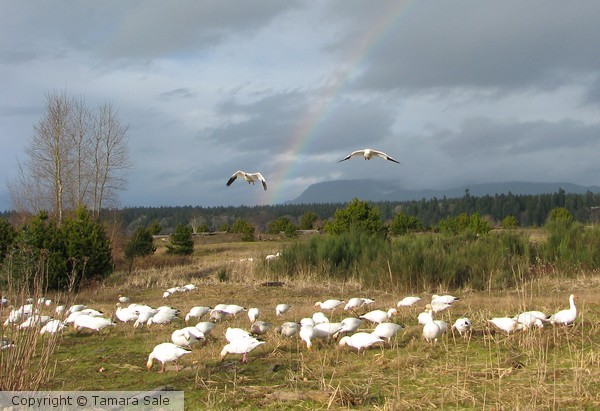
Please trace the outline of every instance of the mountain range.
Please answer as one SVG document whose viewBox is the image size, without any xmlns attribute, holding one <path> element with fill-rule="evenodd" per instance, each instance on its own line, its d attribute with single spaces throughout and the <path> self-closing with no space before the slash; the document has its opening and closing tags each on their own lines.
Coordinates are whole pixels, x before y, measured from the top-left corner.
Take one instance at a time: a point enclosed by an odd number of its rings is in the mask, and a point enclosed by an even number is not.
<svg viewBox="0 0 600 411">
<path fill-rule="evenodd" d="M 365 201 L 406 201 L 436 198 L 456 198 L 464 196 L 467 189 L 472 196 L 494 195 L 498 194 L 531 195 L 546 194 L 558 192 L 561 188 L 567 193 L 583 194 L 589 191 L 595 193 L 600 192 L 600 186 L 585 186 L 571 183 L 551 182 L 505 182 L 467 185 L 439 190 L 430 189 L 418 190 L 401 188 L 393 181 L 388 181 L 365 179 L 358 179 L 354 180 L 339 180 L 322 182 L 311 185 L 295 199 L 288 203 L 295 204 L 326 203 L 338 203 L 349 202 L 355 197 Z"/>
</svg>

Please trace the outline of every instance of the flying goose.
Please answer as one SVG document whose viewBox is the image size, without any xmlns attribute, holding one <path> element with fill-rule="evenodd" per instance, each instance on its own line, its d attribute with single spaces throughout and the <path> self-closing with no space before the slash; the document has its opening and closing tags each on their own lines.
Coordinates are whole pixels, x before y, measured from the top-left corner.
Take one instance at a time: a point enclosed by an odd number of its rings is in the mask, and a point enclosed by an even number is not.
<svg viewBox="0 0 600 411">
<path fill-rule="evenodd" d="M 249 173 L 239 170 L 231 176 L 226 185 L 229 186 L 239 177 L 243 177 L 249 184 L 254 184 L 257 180 L 261 182 L 264 190 L 267 190 L 267 184 L 265 179 L 260 172 L 253 173 Z"/>
<path fill-rule="evenodd" d="M 383 159 L 391 161 L 400 164 L 400 162 L 391 157 L 385 153 L 381 151 L 376 150 L 367 148 L 367 149 L 358 150 L 351 153 L 351 154 L 339 161 L 340 162 L 347 160 L 353 157 L 363 156 L 365 160 L 370 160 L 373 156 L 377 156 Z"/>
</svg>

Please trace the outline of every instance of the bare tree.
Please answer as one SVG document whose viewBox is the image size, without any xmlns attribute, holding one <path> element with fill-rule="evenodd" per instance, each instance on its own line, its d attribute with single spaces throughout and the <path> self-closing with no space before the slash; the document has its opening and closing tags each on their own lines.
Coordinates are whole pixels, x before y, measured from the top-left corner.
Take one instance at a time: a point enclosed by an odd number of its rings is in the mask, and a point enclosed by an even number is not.
<svg viewBox="0 0 600 411">
<path fill-rule="evenodd" d="M 100 107 L 97 113 L 92 113 L 83 100 L 76 100 L 68 96 L 66 92 L 60 93 L 48 93 L 46 97 L 47 111 L 34 127 L 34 134 L 26 151 L 27 159 L 20 167 L 19 177 L 8 185 L 13 207 L 17 210 L 36 213 L 41 210 L 50 210 L 60 224 L 65 212 L 84 205 L 91 210 L 94 216 L 98 217 L 103 206 L 116 204 L 117 192 L 125 188 L 125 180 L 121 173 L 132 165 L 129 160 L 126 136 L 128 127 L 121 125 L 117 111 L 112 104 L 108 103 Z"/>
</svg>

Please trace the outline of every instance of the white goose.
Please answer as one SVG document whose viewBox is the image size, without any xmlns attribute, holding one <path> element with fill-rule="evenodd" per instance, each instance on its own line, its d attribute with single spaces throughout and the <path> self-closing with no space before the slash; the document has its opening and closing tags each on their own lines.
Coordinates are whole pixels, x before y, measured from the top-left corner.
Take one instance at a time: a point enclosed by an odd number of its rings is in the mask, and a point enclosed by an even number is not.
<svg viewBox="0 0 600 411">
<path fill-rule="evenodd" d="M 117 303 L 116 306 L 115 314 L 117 318 L 121 321 L 125 323 L 128 322 L 135 322 L 138 318 L 138 314 L 134 311 L 129 309 L 129 307 L 121 307 L 120 303 Z"/>
<path fill-rule="evenodd" d="M 192 352 L 185 349 L 175 344 L 166 342 L 156 345 L 153 350 L 150 354 L 146 365 L 149 372 L 153 365 L 154 360 L 160 361 L 162 365 L 159 372 L 165 372 L 165 366 L 167 362 L 174 362 L 176 367 L 176 371 L 179 371 L 178 360 L 181 357 L 186 354 L 190 354 Z"/>
<path fill-rule="evenodd" d="M 360 327 L 363 322 L 361 319 L 353 317 L 347 317 L 341 321 L 342 327 L 339 331 L 340 334 L 345 333 L 353 333 Z"/>
<path fill-rule="evenodd" d="M 358 332 L 350 336 L 345 336 L 340 339 L 339 344 L 340 348 L 346 345 L 356 349 L 359 354 L 362 349 L 363 350 L 363 354 L 366 349 L 371 347 L 376 344 L 384 342 L 380 337 L 371 333 L 362 332 Z"/>
<path fill-rule="evenodd" d="M 354 297 L 349 299 L 344 308 L 344 310 L 353 310 L 372 303 L 374 302 L 374 300 L 366 298 L 356 297 Z"/>
<path fill-rule="evenodd" d="M 260 311 L 259 308 L 254 307 L 250 307 L 252 308 L 249 308 L 247 314 L 251 323 L 253 323 L 257 321 L 260 315 Z"/>
<path fill-rule="evenodd" d="M 316 312 L 312 314 L 313 326 L 319 324 L 323 323 L 327 323 L 330 321 L 329 320 L 325 315 L 324 313 L 320 312 Z"/>
<path fill-rule="evenodd" d="M 201 319 L 202 317 L 210 312 L 211 308 L 206 306 L 193 306 L 186 315 L 185 318 L 185 323 L 188 325 L 191 318 Z"/>
<path fill-rule="evenodd" d="M 344 304 L 344 301 L 333 299 L 329 299 L 322 302 L 320 301 L 315 303 L 315 307 L 316 306 L 320 307 L 323 310 L 328 310 L 332 311 L 336 308 L 342 304 Z"/>
<path fill-rule="evenodd" d="M 451 295 L 439 295 L 435 294 L 433 295 L 432 296 L 432 303 L 439 302 L 441 303 L 452 304 L 460 300 L 456 297 Z"/>
<path fill-rule="evenodd" d="M 367 149 L 357 150 L 353 152 L 338 162 L 341 162 L 347 160 L 354 157 L 361 156 L 366 160 L 370 160 L 374 156 L 400 164 L 400 162 L 394 159 L 385 153 L 384 152 L 368 148 Z"/>
<path fill-rule="evenodd" d="M 576 319 L 577 315 L 577 310 L 574 301 L 575 296 L 572 293 L 569 297 L 569 303 L 571 308 L 563 310 L 557 312 L 550 317 L 549 321 L 554 325 L 556 324 L 561 325 L 570 325 L 574 323 Z"/>
<path fill-rule="evenodd" d="M 397 310 L 394 308 L 390 308 L 387 312 L 382 310 L 375 310 L 368 312 L 365 314 L 360 316 L 359 318 L 368 320 L 372 322 L 377 323 L 387 322 L 392 316 L 397 314 Z"/>
<path fill-rule="evenodd" d="M 242 337 L 244 336 L 234 339 L 224 346 L 220 354 L 221 361 L 223 361 L 228 354 L 242 354 L 242 363 L 247 363 L 247 354 L 252 351 L 259 346 L 265 343 L 264 341 L 260 341 L 255 338 L 251 337 Z"/>
<path fill-rule="evenodd" d="M 428 305 L 425 312 L 426 313 L 425 317 L 426 317 L 425 322 L 422 333 L 423 337 L 429 342 L 433 341 L 435 345 L 438 339 L 443 333 L 441 329 L 437 323 L 433 319 L 433 314 L 431 309 L 429 305 Z"/>
<path fill-rule="evenodd" d="M 209 321 L 204 321 L 206 322 L 199 322 L 195 327 L 204 334 L 205 337 L 208 337 L 211 333 L 214 328 L 215 328 L 215 324 L 214 323 Z"/>
<path fill-rule="evenodd" d="M 204 334 L 195 327 L 186 327 L 182 329 L 176 330 L 172 333 L 171 338 L 172 342 L 177 345 L 183 347 L 191 347 L 192 344 L 199 342 L 204 339 Z"/>
<path fill-rule="evenodd" d="M 404 307 L 411 306 L 415 304 L 421 300 L 423 298 L 416 296 L 409 296 L 405 297 L 397 303 L 397 307 Z"/>
<path fill-rule="evenodd" d="M 77 332 L 84 328 L 92 330 L 100 333 L 101 330 L 107 327 L 116 325 L 111 320 L 103 317 L 98 317 L 82 314 L 75 318 L 74 322 L 74 326 Z"/>
<path fill-rule="evenodd" d="M 48 321 L 40 330 L 40 334 L 54 334 L 62 331 L 65 326 L 64 323 L 57 319 L 55 319 Z"/>
<path fill-rule="evenodd" d="M 299 333 L 301 326 L 299 323 L 291 322 L 286 322 L 276 329 L 282 335 L 286 337 L 291 337 Z"/>
<path fill-rule="evenodd" d="M 452 329 L 456 329 L 459 333 L 459 335 L 463 336 L 467 335 L 471 331 L 472 325 L 471 321 L 467 318 L 466 317 L 462 317 L 457 319 L 452 326 Z"/>
<path fill-rule="evenodd" d="M 245 179 L 249 184 L 253 184 L 257 181 L 261 181 L 264 190 L 267 190 L 267 184 L 265 179 L 260 172 L 253 173 L 249 173 L 239 170 L 231 176 L 226 185 L 229 186 L 238 178 L 236 177 L 241 177 Z"/>
<path fill-rule="evenodd" d="M 315 334 L 314 327 L 309 325 L 302 325 L 299 332 L 300 339 L 306 343 L 308 351 L 312 349 L 312 340 L 315 336 Z"/>
<path fill-rule="evenodd" d="M 289 304 L 281 303 L 282 304 L 278 304 L 275 309 L 276 315 L 277 316 L 281 316 L 287 312 L 288 312 L 291 306 Z"/>
<path fill-rule="evenodd" d="M 229 304 L 221 311 L 224 311 L 229 314 L 235 317 L 238 313 L 247 311 L 245 307 L 239 305 L 233 304 Z"/>
<path fill-rule="evenodd" d="M 514 333 L 514 332 L 523 328 L 522 324 L 518 323 L 516 319 L 508 317 L 497 317 L 487 320 L 497 328 L 509 334 Z"/>
<path fill-rule="evenodd" d="M 543 313 L 539 311 L 527 311 L 519 314 L 513 318 L 525 328 L 528 329 L 533 328 L 531 327 L 543 328 L 544 323 L 549 321 L 548 317 Z"/>
<path fill-rule="evenodd" d="M 403 328 L 401 325 L 395 323 L 387 322 L 382 322 L 377 325 L 372 333 L 373 334 L 381 338 L 387 339 L 390 343 L 392 338 L 398 334 Z"/>
</svg>

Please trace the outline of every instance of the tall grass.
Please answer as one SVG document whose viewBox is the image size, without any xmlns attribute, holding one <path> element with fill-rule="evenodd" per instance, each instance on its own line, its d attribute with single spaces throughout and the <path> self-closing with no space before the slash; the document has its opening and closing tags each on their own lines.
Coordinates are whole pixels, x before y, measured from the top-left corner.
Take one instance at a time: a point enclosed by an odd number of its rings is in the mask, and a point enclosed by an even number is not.
<svg viewBox="0 0 600 411">
<path fill-rule="evenodd" d="M 3 295 L 9 300 L 11 305 L 0 309 L 0 331 L 2 338 L 7 346 L 0 351 L 0 368 L 2 375 L 0 379 L 0 389 L 16 391 L 30 390 L 34 391 L 39 389 L 53 377 L 56 365 L 53 354 L 58 349 L 61 339 L 60 333 L 41 335 L 39 323 L 27 328 L 18 327 L 27 317 L 15 323 L 5 322 L 12 310 L 23 310 L 24 305 L 31 304 L 33 313 L 37 315 L 52 315 L 51 309 L 47 307 L 43 300 L 47 295 L 46 283 L 47 275 L 47 263 L 44 252 L 38 261 L 33 263 L 28 259 L 24 259 L 9 257 L 5 260 L 2 271 L 3 289 Z M 75 277 L 71 274 L 70 279 L 71 286 Z M 56 298 L 62 298 L 57 293 Z M 67 304 L 68 300 L 61 303 Z"/>
</svg>

